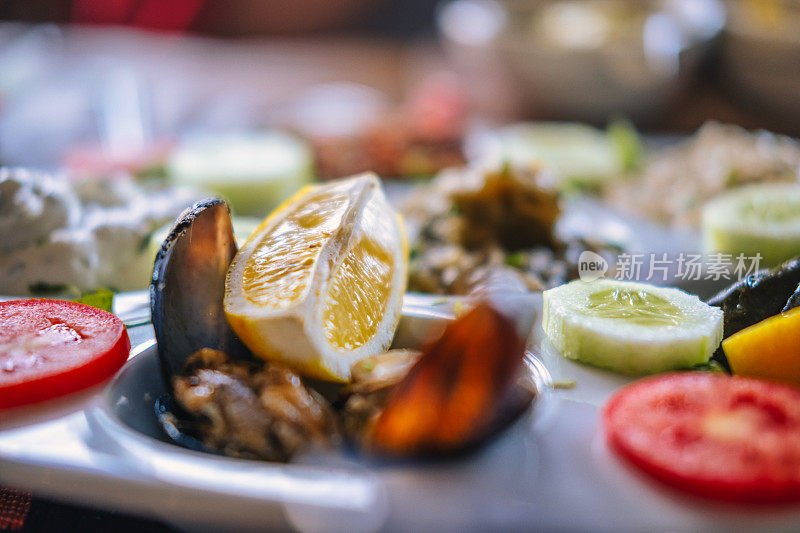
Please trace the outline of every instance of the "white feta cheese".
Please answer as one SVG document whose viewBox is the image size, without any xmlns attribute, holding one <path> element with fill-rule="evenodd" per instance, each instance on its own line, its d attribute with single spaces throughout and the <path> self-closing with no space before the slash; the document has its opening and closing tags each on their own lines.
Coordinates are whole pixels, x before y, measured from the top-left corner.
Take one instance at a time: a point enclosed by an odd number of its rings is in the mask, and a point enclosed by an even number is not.
<svg viewBox="0 0 800 533">
<path fill-rule="evenodd" d="M 60 229 L 53 232 L 46 243 L 36 244 L 4 254 L 0 254 L 0 294 L 29 294 L 33 287 L 75 287 L 80 290 L 91 290 L 98 286 L 96 274 L 98 268 L 94 237 L 84 229 Z"/>
<path fill-rule="evenodd" d="M 62 177 L 32 172 L 22 169 L 0 169 L 0 294 L 26 295 L 31 293 L 31 287 L 67 287 L 73 290 L 91 290 L 103 287 L 121 291 L 144 289 L 149 284 L 154 258 L 149 243 L 152 232 L 167 222 L 171 222 L 181 211 L 198 199 L 198 193 L 186 188 L 162 188 L 142 187 L 131 181 L 115 179 L 86 181 L 75 184 Z"/>
<path fill-rule="evenodd" d="M 145 212 L 127 207 L 93 212 L 86 224 L 95 242 L 98 263 L 96 275 L 98 285 L 120 291 L 137 290 L 148 286 L 152 271 L 154 259 L 148 249 L 149 237 L 153 223 L 146 216 Z"/>
<path fill-rule="evenodd" d="M 58 180 L 47 175 L 20 169 L 0 168 L 0 254 L 4 255 L 16 250 L 26 248 L 46 240 L 49 234 L 55 230 L 74 226 L 80 217 L 80 204 L 77 197 L 64 180 Z"/>
</svg>

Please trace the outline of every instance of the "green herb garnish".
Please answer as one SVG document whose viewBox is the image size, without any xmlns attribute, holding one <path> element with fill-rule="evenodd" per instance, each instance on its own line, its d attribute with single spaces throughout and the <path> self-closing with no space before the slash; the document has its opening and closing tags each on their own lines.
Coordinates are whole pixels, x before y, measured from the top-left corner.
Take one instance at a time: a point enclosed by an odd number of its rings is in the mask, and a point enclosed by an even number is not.
<svg viewBox="0 0 800 533">
<path fill-rule="evenodd" d="M 110 312 L 113 310 L 113 299 L 116 292 L 106 289 L 98 289 L 96 290 L 83 293 L 80 297 L 73 300 L 73 301 L 101 309 Z"/>
<path fill-rule="evenodd" d="M 706 363 L 702 363 L 692 366 L 692 370 L 713 372 L 724 373 L 729 373 L 722 364 L 716 360 L 712 359 Z"/>
<path fill-rule="evenodd" d="M 576 381 L 569 379 L 553 381 L 553 388 L 557 390 L 566 390 L 574 388 L 576 385 Z"/>
<path fill-rule="evenodd" d="M 527 254 L 522 251 L 507 254 L 504 260 L 505 264 L 514 268 L 522 269 L 526 266 L 526 262 Z"/>
<path fill-rule="evenodd" d="M 610 123 L 607 129 L 607 134 L 610 141 L 615 150 L 623 171 L 627 173 L 637 170 L 641 165 L 645 150 L 642 140 L 634 126 L 628 119 L 616 119 Z"/>
</svg>

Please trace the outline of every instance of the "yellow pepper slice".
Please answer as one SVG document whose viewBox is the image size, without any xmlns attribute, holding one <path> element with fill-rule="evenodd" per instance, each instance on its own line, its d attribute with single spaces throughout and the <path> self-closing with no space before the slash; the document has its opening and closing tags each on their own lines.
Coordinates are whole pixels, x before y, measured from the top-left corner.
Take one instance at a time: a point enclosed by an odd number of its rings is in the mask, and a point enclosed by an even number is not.
<svg viewBox="0 0 800 533">
<path fill-rule="evenodd" d="M 738 332 L 723 341 L 722 346 L 733 373 L 800 384 L 800 308 L 796 308 L 771 317 Z"/>
</svg>

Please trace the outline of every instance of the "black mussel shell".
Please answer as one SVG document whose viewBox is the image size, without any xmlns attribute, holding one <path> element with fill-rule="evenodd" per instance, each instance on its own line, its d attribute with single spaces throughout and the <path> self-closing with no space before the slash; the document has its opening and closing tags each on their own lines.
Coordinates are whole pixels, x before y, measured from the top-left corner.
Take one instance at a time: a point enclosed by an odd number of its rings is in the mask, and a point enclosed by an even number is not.
<svg viewBox="0 0 800 533">
<path fill-rule="evenodd" d="M 720 307 L 724 314 L 724 339 L 741 330 L 800 304 L 800 258 L 794 258 L 775 268 L 762 270 L 729 287 L 708 300 L 708 304 Z M 727 366 L 727 362 L 720 347 L 714 357 Z"/>
<path fill-rule="evenodd" d="M 150 290 L 150 306 L 162 373 L 169 391 L 171 388 L 171 378 L 180 371 L 186 359 L 197 350 L 205 347 L 220 350 L 235 358 L 249 357 L 249 352 L 228 325 L 223 309 L 226 271 L 237 250 L 228 205 L 220 198 L 209 198 L 195 204 L 180 215 L 156 256 Z"/>
<path fill-rule="evenodd" d="M 163 394 L 155 401 L 154 406 L 155 414 L 160 425 L 165 434 L 175 443 L 183 447 L 196 451 L 208 453 L 219 454 L 217 450 L 205 445 L 199 438 L 200 431 L 197 423 L 176 404 L 170 394 Z"/>
</svg>

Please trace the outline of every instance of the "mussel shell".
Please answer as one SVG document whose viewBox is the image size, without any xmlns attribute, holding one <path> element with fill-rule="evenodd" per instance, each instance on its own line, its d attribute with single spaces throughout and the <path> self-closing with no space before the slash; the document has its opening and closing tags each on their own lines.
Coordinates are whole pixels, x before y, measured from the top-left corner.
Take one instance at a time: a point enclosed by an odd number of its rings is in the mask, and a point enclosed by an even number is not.
<svg viewBox="0 0 800 533">
<path fill-rule="evenodd" d="M 797 307 L 800 307 L 800 284 L 799 283 L 794 292 L 790 297 L 781 312 L 787 312 Z"/>
<path fill-rule="evenodd" d="M 198 202 L 181 214 L 160 249 L 155 260 L 150 290 L 150 305 L 162 374 L 169 390 L 171 390 L 171 378 L 180 371 L 186 359 L 198 349 L 206 347 L 223 351 L 235 358 L 250 357 L 249 352 L 228 325 L 223 308 L 226 274 L 230 263 L 237 251 L 228 204 L 218 198 L 210 198 Z"/>
<path fill-rule="evenodd" d="M 762 270 L 729 287 L 708 300 L 708 304 L 721 307 L 724 313 L 724 337 L 727 337 L 747 327 L 779 313 L 784 309 L 800 283 L 800 259 L 793 259 L 771 270 Z"/>
<path fill-rule="evenodd" d="M 193 422 L 190 416 L 185 413 L 175 403 L 170 394 L 164 394 L 155 400 L 154 407 L 155 415 L 164 433 L 175 443 L 183 447 L 196 451 L 215 454 L 220 454 L 216 450 L 204 444 L 199 437 L 199 429 L 191 427 L 193 424 L 197 426 L 197 422 Z"/>
<path fill-rule="evenodd" d="M 486 302 L 482 302 L 447 326 L 441 337 L 427 347 L 402 380 L 391 389 L 380 413 L 368 426 L 361 442 L 365 450 L 378 456 L 400 458 L 451 456 L 475 449 L 509 426 L 526 410 L 535 397 L 532 391 L 521 386 L 522 371 L 525 367 L 524 340 L 517 334 L 515 322 Z"/>
<path fill-rule="evenodd" d="M 800 296 L 796 296 L 800 290 L 800 257 L 788 261 L 775 268 L 762 270 L 732 285 L 708 300 L 709 305 L 718 306 L 723 310 L 724 324 L 724 339 L 748 327 L 797 305 Z M 724 353 L 720 346 L 713 357 L 728 368 Z"/>
</svg>

